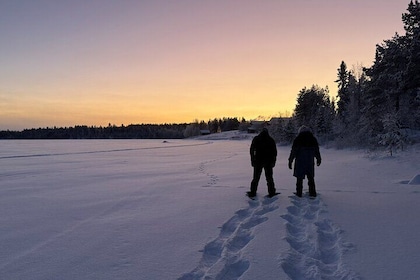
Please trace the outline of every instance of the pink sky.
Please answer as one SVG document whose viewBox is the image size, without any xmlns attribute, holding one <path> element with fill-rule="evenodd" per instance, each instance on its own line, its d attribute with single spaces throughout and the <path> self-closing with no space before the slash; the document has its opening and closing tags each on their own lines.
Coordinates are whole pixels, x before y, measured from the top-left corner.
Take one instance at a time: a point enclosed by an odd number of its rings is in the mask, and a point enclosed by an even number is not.
<svg viewBox="0 0 420 280">
<path fill-rule="evenodd" d="M 312 85 L 329 86 L 331 96 L 336 96 L 335 80 L 340 63 L 343 59 L 350 68 L 355 65 L 371 66 L 374 57 L 376 45 L 398 33 L 404 34 L 401 14 L 407 10 L 409 0 L 357 0 L 353 1 L 331 0 L 195 1 L 191 0 L 167 1 L 102 0 L 94 1 L 29 1 L 1 1 L 0 6 L 0 130 L 53 126 L 96 125 L 143 123 L 176 123 L 225 117 L 244 117 L 248 119 L 292 113 L 299 90 Z"/>
</svg>

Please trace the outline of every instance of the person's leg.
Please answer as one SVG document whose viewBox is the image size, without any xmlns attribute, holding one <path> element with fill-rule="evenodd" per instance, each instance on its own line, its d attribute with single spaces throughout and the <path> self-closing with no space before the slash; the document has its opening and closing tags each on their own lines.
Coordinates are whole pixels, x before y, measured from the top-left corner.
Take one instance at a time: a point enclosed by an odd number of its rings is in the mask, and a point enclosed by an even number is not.
<svg viewBox="0 0 420 280">
<path fill-rule="evenodd" d="M 258 184 L 261 176 L 262 170 L 263 169 L 262 166 L 254 166 L 253 176 L 253 180 L 252 180 L 250 189 L 249 196 L 255 196 L 257 191 Z"/>
<path fill-rule="evenodd" d="M 303 178 L 297 178 L 296 187 L 296 194 L 298 197 L 302 197 L 303 183 Z"/>
<path fill-rule="evenodd" d="M 313 197 L 316 197 L 317 195 L 315 185 L 314 177 L 310 176 L 308 176 L 308 181 L 309 191 L 309 195 Z"/>
<path fill-rule="evenodd" d="M 276 192 L 273 176 L 273 168 L 270 166 L 265 166 L 264 168 L 266 180 L 267 181 L 268 193 L 270 195 L 274 195 Z"/>
</svg>

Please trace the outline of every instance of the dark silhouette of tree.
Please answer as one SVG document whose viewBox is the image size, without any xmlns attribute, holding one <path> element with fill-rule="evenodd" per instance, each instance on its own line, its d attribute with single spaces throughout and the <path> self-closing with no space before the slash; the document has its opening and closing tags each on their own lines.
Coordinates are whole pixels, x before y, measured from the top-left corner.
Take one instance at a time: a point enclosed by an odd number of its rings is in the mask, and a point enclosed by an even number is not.
<svg viewBox="0 0 420 280">
<path fill-rule="evenodd" d="M 343 61 L 342 61 L 339 68 L 336 70 L 338 71 L 336 83 L 338 84 L 338 91 L 337 98 L 338 96 L 337 107 L 337 114 L 340 119 L 345 123 L 347 123 L 348 122 L 347 117 L 347 111 L 349 100 L 350 100 L 348 92 L 349 80 L 350 73 L 347 69 L 347 64 Z"/>
<path fill-rule="evenodd" d="M 415 2 L 411 1 L 409 5 L 406 13 L 402 14 L 402 18 L 406 33 L 403 37 L 396 33 L 390 40 L 384 40 L 382 44 L 377 44 L 376 49 L 375 60 L 372 66 L 365 71 L 368 78 L 365 95 L 363 96 L 364 106 L 362 111 L 361 124 L 361 129 L 366 136 L 368 141 L 373 145 L 378 144 L 378 135 L 387 135 L 388 131 L 389 125 L 385 126 L 382 120 L 389 119 L 389 115 L 397 119 L 393 120 L 400 128 L 405 127 L 416 129 L 420 129 L 420 30 L 419 26 L 420 22 L 420 6 L 417 0 Z"/>
<path fill-rule="evenodd" d="M 297 126 L 305 125 L 311 128 L 313 132 L 322 138 L 322 136 L 329 138 L 333 131 L 333 121 L 335 112 L 333 103 L 330 101 L 328 93 L 329 93 L 328 87 L 322 88 L 314 84 L 310 89 L 304 88 L 299 92 L 296 106 L 294 112 L 294 118 Z"/>
<path fill-rule="evenodd" d="M 58 127 L 48 128 L 26 129 L 22 131 L 0 131 L 0 139 L 166 139 L 164 138 L 175 139 L 183 138 L 183 133 L 187 125 L 188 124 L 142 124 L 123 126 L 117 126 L 109 124 L 107 127 L 86 126 L 80 125 L 74 127 L 56 128 Z"/>
</svg>

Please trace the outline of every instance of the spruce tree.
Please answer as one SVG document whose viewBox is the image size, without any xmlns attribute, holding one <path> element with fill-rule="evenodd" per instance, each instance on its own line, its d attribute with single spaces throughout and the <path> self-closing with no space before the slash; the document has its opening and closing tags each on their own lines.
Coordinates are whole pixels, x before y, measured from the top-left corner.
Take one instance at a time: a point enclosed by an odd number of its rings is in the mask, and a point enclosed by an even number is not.
<svg viewBox="0 0 420 280">
<path fill-rule="evenodd" d="M 310 89 L 304 88 L 299 92 L 296 106 L 294 112 L 294 119 L 298 128 L 302 125 L 310 127 L 314 133 L 325 138 L 329 138 L 329 135 L 332 134 L 332 126 L 334 113 L 334 109 L 329 99 L 329 92 L 328 87 L 322 88 L 314 84 Z"/>
<path fill-rule="evenodd" d="M 346 62 L 342 61 L 339 68 L 336 70 L 338 71 L 337 76 L 337 80 L 335 81 L 338 85 L 338 91 L 337 98 L 338 96 L 337 107 L 337 112 L 338 116 L 344 124 L 348 124 L 347 115 L 347 108 L 349 101 L 348 91 L 349 77 L 349 70 L 348 72 Z"/>
<path fill-rule="evenodd" d="M 420 3 L 416 0 L 415 2 L 411 1 L 407 8 L 407 12 L 402 15 L 402 19 L 406 33 L 405 35 L 407 51 L 407 63 L 405 71 L 403 73 L 403 93 L 405 98 L 403 100 L 405 106 L 400 116 L 405 126 L 415 129 L 420 129 Z"/>
</svg>

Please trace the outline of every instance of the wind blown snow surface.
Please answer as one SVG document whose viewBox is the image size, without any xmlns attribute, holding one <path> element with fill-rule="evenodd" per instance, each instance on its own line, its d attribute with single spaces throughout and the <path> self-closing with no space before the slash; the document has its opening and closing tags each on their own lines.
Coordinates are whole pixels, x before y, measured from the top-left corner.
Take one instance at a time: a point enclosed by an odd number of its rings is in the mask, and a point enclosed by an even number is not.
<svg viewBox="0 0 420 280">
<path fill-rule="evenodd" d="M 245 195 L 252 177 L 249 155 L 250 136 L 238 133 L 189 140 L 116 140 L 0 141 L 0 279 L 259 279 L 417 279 L 420 274 L 420 202 L 420 185 L 413 180 L 420 172 L 420 156 L 418 145 L 393 157 L 366 154 L 362 151 L 339 150 L 322 148 L 323 165 L 316 168 L 316 182 L 319 195 L 316 199 L 294 197 L 295 180 L 287 166 L 287 158 L 291 147 L 278 147 L 278 161 L 274 171 L 276 187 L 282 194 L 268 199 L 264 175 L 260 183 L 257 198 L 250 201 Z"/>
</svg>

